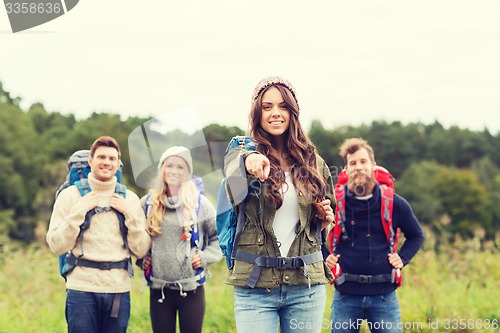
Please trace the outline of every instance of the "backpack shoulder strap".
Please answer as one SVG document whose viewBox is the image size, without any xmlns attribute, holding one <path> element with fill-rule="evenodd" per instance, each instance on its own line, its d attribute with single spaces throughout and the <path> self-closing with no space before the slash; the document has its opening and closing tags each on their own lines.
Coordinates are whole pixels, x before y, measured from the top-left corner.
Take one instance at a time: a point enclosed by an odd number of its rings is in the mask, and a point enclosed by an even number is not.
<svg viewBox="0 0 500 333">
<path fill-rule="evenodd" d="M 125 223 L 125 217 L 122 213 L 117 210 L 113 208 L 112 209 L 116 214 L 118 218 L 119 222 L 120 230 L 122 234 L 125 246 L 128 252 L 130 252 L 129 249 L 127 235 L 128 233 L 128 229 Z M 115 192 L 124 198 L 126 198 L 126 194 L 127 188 L 124 184 L 117 182 L 115 186 Z"/>
<path fill-rule="evenodd" d="M 77 187 L 82 197 L 92 191 L 91 190 L 88 180 L 89 179 L 83 178 L 82 179 L 75 181 L 74 184 Z"/>
<path fill-rule="evenodd" d="M 335 186 L 335 193 L 334 191 L 336 203 L 335 210 L 335 220 L 336 222 L 334 228 L 329 232 L 328 239 L 331 253 L 334 253 L 336 246 L 340 241 L 342 234 L 345 230 L 345 223 L 346 219 L 345 214 L 345 188 L 344 184 L 339 186 Z"/>
<path fill-rule="evenodd" d="M 200 194 L 205 194 L 205 190 L 204 188 L 203 181 L 202 177 L 194 175 L 193 177 L 192 175 L 192 180 L 196 187 Z"/>
<path fill-rule="evenodd" d="M 84 178 L 81 179 L 76 181 L 75 180 L 74 184 L 77 188 L 79 191 L 81 196 L 83 196 L 91 192 L 92 191 L 89 184 L 88 179 Z M 95 209 L 92 209 L 86 213 L 84 222 L 81 224 L 80 229 L 80 237 L 82 240 L 83 236 L 83 233 L 90 227 L 90 223 L 91 219 L 96 213 Z"/>
<path fill-rule="evenodd" d="M 119 226 L 122 236 L 125 248 L 129 254 L 130 256 L 130 250 L 128 242 L 128 229 L 125 223 L 125 218 L 124 214 L 113 208 L 111 208 L 115 213 L 119 221 Z M 125 185 L 118 182 L 117 183 L 115 188 L 115 192 L 125 198 L 126 198 L 126 187 Z M 131 260 L 129 257 L 128 262 L 127 269 L 129 276 L 133 276 L 134 275 L 132 263 L 131 265 Z"/>
<path fill-rule="evenodd" d="M 126 185 L 125 185 L 121 183 L 117 182 L 115 188 L 115 192 L 124 198 L 126 198 L 126 193 L 127 189 Z"/>
<path fill-rule="evenodd" d="M 83 250 L 83 237 L 85 232 L 90 226 L 90 222 L 92 218 L 96 213 L 95 209 L 92 209 L 86 213 L 84 221 L 80 226 L 80 229 L 78 237 L 81 251 L 81 255 L 82 257 L 84 253 Z M 88 180 L 89 179 L 83 178 L 82 179 L 75 181 L 74 184 L 77 188 L 81 196 L 83 196 L 91 192 L 91 189 Z"/>
<path fill-rule="evenodd" d="M 391 187 L 384 184 L 380 184 L 381 196 L 381 218 L 384 230 L 386 234 L 387 240 L 389 244 L 390 250 L 393 254 L 397 252 L 399 235 L 399 230 L 394 231 L 392 221 L 393 208 L 394 202 L 394 198 L 395 190 Z M 392 282 L 396 284 L 398 287 L 402 285 L 402 273 L 400 269 L 396 269 L 394 268 L 391 274 L 392 278 Z"/>
<path fill-rule="evenodd" d="M 190 232 L 191 234 L 191 245 L 198 248 L 199 246 L 199 233 L 198 224 L 199 214 L 201 202 L 201 196 L 204 194 L 199 193 L 197 201 L 196 214 L 196 220 L 193 227 Z"/>
<path fill-rule="evenodd" d="M 381 183 L 380 187 L 381 195 L 381 218 L 383 226 L 387 241 L 390 245 L 391 251 L 395 252 L 397 248 L 398 234 L 397 232 L 394 232 L 392 221 L 392 217 L 394 200 L 394 190 L 390 187 Z"/>
<path fill-rule="evenodd" d="M 145 202 L 144 211 L 146 218 L 148 218 L 151 212 L 151 211 L 153 204 L 151 197 L 151 193 L 148 193 L 146 196 Z"/>
</svg>

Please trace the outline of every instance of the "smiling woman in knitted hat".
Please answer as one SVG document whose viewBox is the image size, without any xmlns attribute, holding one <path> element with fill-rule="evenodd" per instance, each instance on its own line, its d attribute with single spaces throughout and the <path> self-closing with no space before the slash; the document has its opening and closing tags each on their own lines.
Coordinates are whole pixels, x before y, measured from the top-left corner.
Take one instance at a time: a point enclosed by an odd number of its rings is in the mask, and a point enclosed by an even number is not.
<svg viewBox="0 0 500 333">
<path fill-rule="evenodd" d="M 158 170 L 162 169 L 164 163 L 165 163 L 163 175 L 163 179 L 169 192 L 167 194 L 171 197 L 177 195 L 183 182 L 188 182 L 185 186 L 185 191 L 190 192 L 193 188 L 194 183 L 190 182 L 193 168 L 191 154 L 187 148 L 180 146 L 174 146 L 167 149 L 161 156 L 158 166 Z M 187 193 L 186 192 L 188 198 L 192 198 L 195 196 Z"/>
<path fill-rule="evenodd" d="M 234 285 L 234 309 L 238 332 L 278 332 L 278 326 L 281 332 L 320 332 L 326 300 L 326 284 L 334 278 L 324 263 L 321 251 L 322 229 L 333 221 L 333 212 L 330 201 L 333 197 L 333 185 L 329 168 L 317 153 L 316 148 L 303 130 L 299 118 L 299 109 L 296 90 L 288 80 L 280 77 L 267 77 L 260 81 L 254 91 L 250 113 L 250 136 L 257 145 L 256 151 L 248 151 L 244 145 L 231 150 L 225 157 L 225 175 L 228 180 L 242 167 L 247 171 L 247 182 L 251 188 L 246 198 L 245 215 L 246 219 L 244 228 L 239 237 L 234 263 L 227 276 L 226 283 Z"/>
<path fill-rule="evenodd" d="M 152 238 L 151 255 L 143 262 L 150 288 L 150 314 L 153 332 L 176 332 L 177 314 L 181 332 L 201 332 L 205 308 L 205 300 L 203 283 L 205 282 L 205 267 L 222 259 L 218 244 L 215 223 L 215 209 L 208 199 L 200 193 L 192 179 L 193 163 L 189 149 L 181 146 L 169 147 L 161 156 L 158 166 L 158 173 L 149 194 L 141 199 L 147 216 L 147 228 Z"/>
</svg>

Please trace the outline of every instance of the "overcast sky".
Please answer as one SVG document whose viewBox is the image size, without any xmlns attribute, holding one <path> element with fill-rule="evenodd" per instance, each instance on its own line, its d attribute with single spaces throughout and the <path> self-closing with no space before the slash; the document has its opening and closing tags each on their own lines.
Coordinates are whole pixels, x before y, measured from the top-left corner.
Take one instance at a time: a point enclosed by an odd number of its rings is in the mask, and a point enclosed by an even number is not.
<svg viewBox="0 0 500 333">
<path fill-rule="evenodd" d="M 81 0 L 73 10 L 49 23 L 13 35 L 5 10 L 0 7 L 0 80 L 11 95 L 21 97 L 25 108 L 39 100 L 49 110 L 76 114 L 78 118 L 88 117 L 92 112 L 109 112 L 129 116 L 160 116 L 170 111 L 188 106 L 196 107 L 202 127 L 212 123 L 238 126 L 245 130 L 253 87 L 263 76 L 278 75 L 286 77 L 295 85 L 301 109 L 301 118 L 307 130 L 312 119 L 320 120 L 327 130 L 342 125 L 358 125 L 376 120 L 431 123 L 437 120 L 447 127 L 454 125 L 475 130 L 489 129 L 495 134 L 500 131 L 500 1 L 454 0 L 384 1 L 362 0 L 274 1 L 181 1 Z M 193 119 L 178 117 L 178 123 L 190 123 Z"/>
</svg>

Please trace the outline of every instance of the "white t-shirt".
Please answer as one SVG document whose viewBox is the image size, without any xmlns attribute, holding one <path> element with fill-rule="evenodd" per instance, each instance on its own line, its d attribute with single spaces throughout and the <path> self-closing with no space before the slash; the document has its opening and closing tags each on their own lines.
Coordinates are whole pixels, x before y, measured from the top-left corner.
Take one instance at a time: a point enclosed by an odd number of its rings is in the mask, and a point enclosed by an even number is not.
<svg viewBox="0 0 500 333">
<path fill-rule="evenodd" d="M 283 204 L 276 212 L 273 224 L 273 231 L 279 243 L 281 244 L 280 249 L 281 256 L 286 257 L 288 256 L 288 252 L 296 235 L 295 232 L 296 226 L 299 220 L 298 204 L 297 193 L 293 183 L 291 175 L 289 172 L 285 172 L 286 180 L 282 187 L 283 199 Z"/>
</svg>

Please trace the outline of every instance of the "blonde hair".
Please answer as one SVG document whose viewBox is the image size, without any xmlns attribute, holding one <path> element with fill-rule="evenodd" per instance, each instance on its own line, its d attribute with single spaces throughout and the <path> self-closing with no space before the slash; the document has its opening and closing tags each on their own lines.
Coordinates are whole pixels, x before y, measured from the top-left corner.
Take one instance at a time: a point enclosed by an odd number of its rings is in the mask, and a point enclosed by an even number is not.
<svg viewBox="0 0 500 333">
<path fill-rule="evenodd" d="M 147 231 L 151 236 L 155 236 L 161 234 L 161 226 L 163 222 L 163 217 L 167 209 L 165 202 L 165 198 L 169 193 L 168 186 L 164 180 L 164 175 L 166 163 L 164 162 L 161 166 L 156 177 L 153 181 L 150 193 L 150 199 L 152 202 L 152 208 L 147 220 Z M 183 180 L 179 189 L 178 198 L 180 205 L 177 209 L 181 216 L 183 221 L 187 222 L 192 220 L 196 222 L 196 211 L 195 213 L 199 191 L 194 183 L 191 179 L 190 173 L 186 170 L 183 176 Z"/>
</svg>

